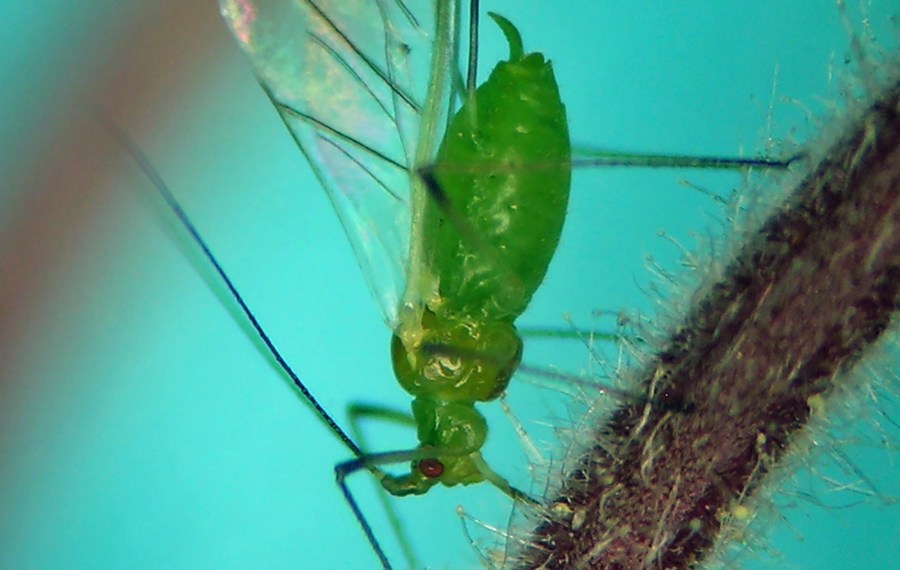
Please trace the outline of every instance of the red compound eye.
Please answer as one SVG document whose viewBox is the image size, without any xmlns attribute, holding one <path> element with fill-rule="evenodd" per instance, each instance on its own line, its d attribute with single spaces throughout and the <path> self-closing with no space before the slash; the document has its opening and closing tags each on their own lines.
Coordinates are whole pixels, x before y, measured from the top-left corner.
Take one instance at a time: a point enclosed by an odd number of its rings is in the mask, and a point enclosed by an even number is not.
<svg viewBox="0 0 900 570">
<path fill-rule="evenodd" d="M 440 477 L 444 470 L 444 465 L 439 460 L 431 458 L 420 460 L 417 467 L 419 471 L 427 478 L 436 478 Z"/>
</svg>

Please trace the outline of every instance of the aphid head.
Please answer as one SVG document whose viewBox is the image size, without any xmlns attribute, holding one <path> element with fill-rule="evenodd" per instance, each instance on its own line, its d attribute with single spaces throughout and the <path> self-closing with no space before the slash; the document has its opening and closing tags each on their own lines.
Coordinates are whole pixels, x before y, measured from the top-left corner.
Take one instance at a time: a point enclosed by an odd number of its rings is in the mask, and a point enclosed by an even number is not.
<svg viewBox="0 0 900 570">
<path fill-rule="evenodd" d="M 471 404 L 453 403 L 442 403 L 426 398 L 417 398 L 412 405 L 413 415 L 415 419 L 421 448 L 433 451 L 433 455 L 414 460 L 409 474 L 397 477 L 388 475 L 381 483 L 390 494 L 397 495 L 423 494 L 438 483 L 450 486 L 461 484 L 466 485 L 483 481 L 485 478 L 479 467 L 481 460 L 480 450 L 487 438 L 487 424 L 485 419 Z"/>
</svg>

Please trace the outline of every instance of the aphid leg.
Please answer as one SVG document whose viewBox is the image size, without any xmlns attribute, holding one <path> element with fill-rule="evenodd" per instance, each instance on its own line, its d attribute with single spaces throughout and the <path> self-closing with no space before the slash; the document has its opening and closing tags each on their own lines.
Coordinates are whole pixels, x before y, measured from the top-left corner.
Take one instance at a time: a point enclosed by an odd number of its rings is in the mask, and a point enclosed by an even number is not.
<svg viewBox="0 0 900 570">
<path fill-rule="evenodd" d="M 399 463 L 419 459 L 424 459 L 434 456 L 434 450 L 426 446 L 415 449 L 372 454 L 361 453 L 358 457 L 338 464 L 334 467 L 336 483 L 350 508 L 361 527 L 368 541 L 378 557 L 384 569 L 390 570 L 392 567 L 366 518 L 346 483 L 346 478 L 350 475 L 361 470 L 367 470 L 389 491 L 386 483 L 396 479 L 392 476 L 379 469 L 379 465 Z"/>
<path fill-rule="evenodd" d="M 621 401 L 647 405 L 666 412 L 681 414 L 691 414 L 695 408 L 692 403 L 679 400 L 672 393 L 659 394 L 636 392 L 600 383 L 594 378 L 588 378 L 555 370 L 525 365 L 519 365 L 519 372 L 532 378 L 539 385 L 544 384 L 551 388 L 557 385 L 565 386 L 567 385 L 590 390 L 619 399 Z"/>
<path fill-rule="evenodd" d="M 473 461 L 484 479 L 491 484 L 517 502 L 523 503 L 532 507 L 539 507 L 541 503 L 526 493 L 511 485 L 509 481 L 491 469 L 480 453 L 474 454 Z"/>
<path fill-rule="evenodd" d="M 362 421 L 369 420 L 376 420 L 387 423 L 391 423 L 416 428 L 416 423 L 413 417 L 409 412 L 399 410 L 376 404 L 371 404 L 363 402 L 352 402 L 347 407 L 348 420 L 351 426 L 351 433 L 364 451 L 366 448 L 365 439 L 360 429 Z"/>
<path fill-rule="evenodd" d="M 619 152 L 596 148 L 582 147 L 574 147 L 572 167 L 601 167 L 616 166 L 658 168 L 681 168 L 727 170 L 745 170 L 751 168 L 778 169 L 786 169 L 793 163 L 809 157 L 805 152 L 799 152 L 785 159 L 720 157 Z"/>
<path fill-rule="evenodd" d="M 362 529 L 371 547 L 374 551 L 379 559 L 384 570 L 392 570 L 392 567 L 372 530 L 372 529 L 345 482 L 346 472 L 340 471 L 338 468 L 346 464 L 340 464 L 335 467 L 336 482 L 344 498 Z"/>
<path fill-rule="evenodd" d="M 557 340 L 576 341 L 584 343 L 586 338 L 590 339 L 594 341 L 616 343 L 627 341 L 643 343 L 644 339 L 636 335 L 629 334 L 618 332 L 614 332 L 607 330 L 577 329 L 557 327 L 517 327 L 517 331 L 520 336 L 527 339 L 542 340 Z"/>
<path fill-rule="evenodd" d="M 369 448 L 362 429 L 362 422 L 368 420 L 376 420 L 416 428 L 416 422 L 410 413 L 375 404 L 352 402 L 347 406 L 347 415 L 351 434 L 365 454 L 369 453 Z M 377 495 L 389 522 L 390 527 L 400 546 L 409 568 L 418 568 L 422 567 L 416 556 L 408 535 L 405 531 L 393 503 L 382 485 L 378 482 L 376 489 Z"/>
</svg>

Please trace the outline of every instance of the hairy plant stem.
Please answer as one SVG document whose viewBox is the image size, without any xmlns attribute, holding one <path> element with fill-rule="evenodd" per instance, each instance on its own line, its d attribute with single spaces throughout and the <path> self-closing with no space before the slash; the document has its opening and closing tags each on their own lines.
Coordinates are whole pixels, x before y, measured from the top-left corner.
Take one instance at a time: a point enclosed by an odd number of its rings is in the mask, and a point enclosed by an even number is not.
<svg viewBox="0 0 900 570">
<path fill-rule="evenodd" d="M 595 428 L 591 446 L 578 459 L 554 497 L 550 497 L 548 511 L 516 558 L 519 568 L 678 569 L 695 567 L 713 550 L 724 524 L 759 488 L 807 423 L 813 407 L 836 388 L 860 357 L 889 328 L 900 302 L 900 87 L 898 82 L 872 105 L 806 176 L 778 210 L 745 243 L 719 280 L 701 297 L 640 377 L 650 400 L 673 405 L 624 404 Z"/>
</svg>

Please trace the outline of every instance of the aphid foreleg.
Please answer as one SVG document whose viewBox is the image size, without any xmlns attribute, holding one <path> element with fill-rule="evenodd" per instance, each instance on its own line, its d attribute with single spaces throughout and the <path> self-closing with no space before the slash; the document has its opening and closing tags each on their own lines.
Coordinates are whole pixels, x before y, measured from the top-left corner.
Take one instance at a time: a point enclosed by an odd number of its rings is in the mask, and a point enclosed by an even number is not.
<svg viewBox="0 0 900 570">
<path fill-rule="evenodd" d="M 379 420 L 383 423 L 388 423 L 415 428 L 415 420 L 409 412 L 386 407 L 381 405 L 358 402 L 351 402 L 347 408 L 347 414 L 351 435 L 358 443 L 365 455 L 370 449 L 361 426 L 364 420 Z M 388 498 L 388 494 L 379 480 L 375 486 L 377 495 L 388 520 L 389 524 L 406 560 L 407 568 L 419 568 L 423 566 L 417 558 L 409 536 L 401 522 L 393 502 Z"/>
<path fill-rule="evenodd" d="M 368 541 L 378 557 L 384 569 L 388 570 L 392 568 L 368 521 L 346 483 L 346 478 L 356 472 L 367 469 L 379 483 L 384 490 L 393 495 L 401 494 L 394 491 L 394 487 L 401 478 L 386 473 L 377 466 L 381 465 L 399 463 L 413 460 L 425 460 L 435 456 L 435 450 L 427 445 L 415 449 L 373 454 L 362 454 L 354 459 L 343 462 L 334 467 L 336 483 L 363 531 Z M 401 532 L 398 536 L 407 559 L 414 558 Z M 378 414 L 382 417 L 398 417 L 403 415 L 395 410 L 382 409 Z M 378 406 L 369 406 L 361 405 L 360 409 L 364 412 L 377 410 Z M 396 525 L 389 508 L 389 514 L 392 518 L 392 526 Z M 399 532 L 399 525 L 394 527 L 395 532 Z"/>
<path fill-rule="evenodd" d="M 483 458 L 479 452 L 477 456 L 472 459 L 484 479 L 515 501 L 523 503 L 533 507 L 538 507 L 541 503 L 526 493 L 510 484 L 509 481 L 494 471 Z"/>
</svg>

